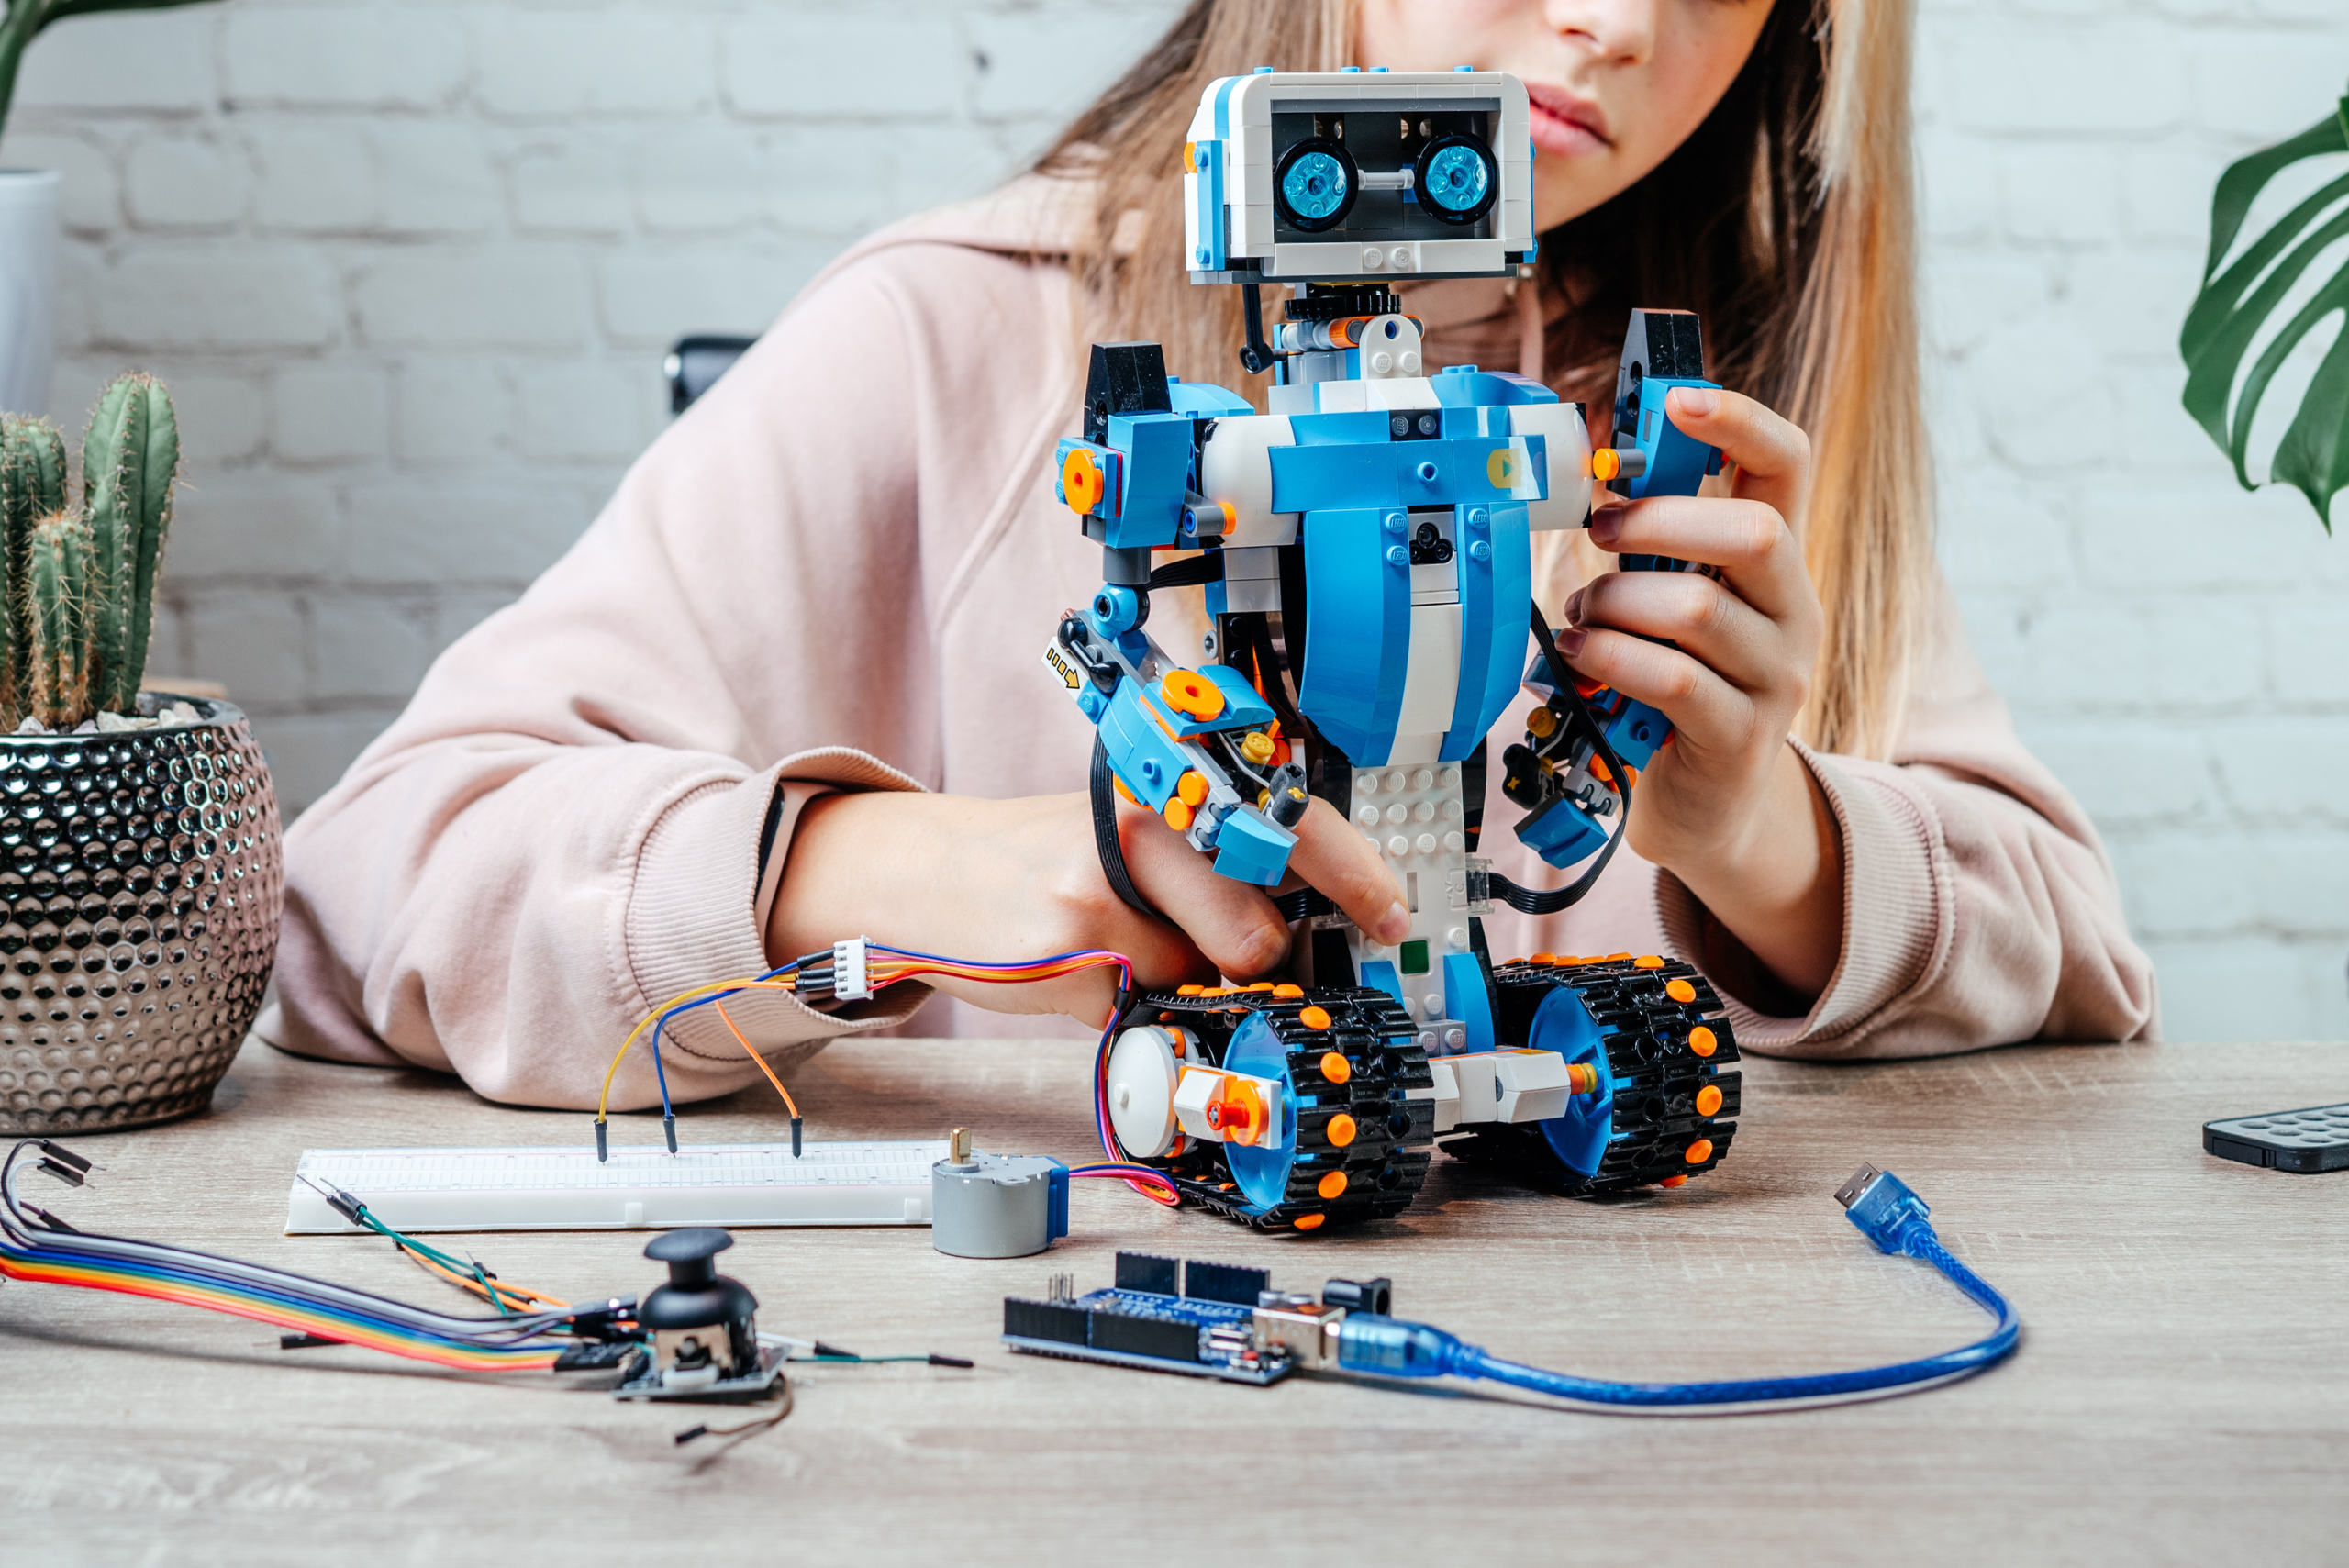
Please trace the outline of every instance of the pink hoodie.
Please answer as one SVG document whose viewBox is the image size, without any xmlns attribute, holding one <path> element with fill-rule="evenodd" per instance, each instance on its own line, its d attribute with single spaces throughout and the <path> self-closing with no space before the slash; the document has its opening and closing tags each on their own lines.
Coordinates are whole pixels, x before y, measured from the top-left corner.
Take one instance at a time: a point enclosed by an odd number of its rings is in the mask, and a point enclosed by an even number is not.
<svg viewBox="0 0 2349 1568">
<path fill-rule="evenodd" d="M 265 1039 L 305 1055 L 453 1071 L 487 1097 L 541 1106 L 592 1106 L 611 1051 L 650 1007 L 692 985 L 766 968 L 762 930 L 800 805 L 828 788 L 927 788 L 992 797 L 1081 790 L 1091 730 L 1040 659 L 1060 615 L 1097 588 L 1099 558 L 1053 498 L 1049 457 L 1075 422 L 1083 364 L 1068 334 L 1074 188 L 1028 179 L 986 200 L 911 220 L 863 241 L 809 286 L 736 369 L 649 449 L 591 529 L 523 595 L 440 658 L 406 712 L 288 834 L 288 914 Z M 1831 984 L 1805 1016 L 1774 1017 L 1731 1003 L 1742 1045 L 1809 1058 L 1909 1057 L 2022 1040 L 2151 1038 L 2156 1024 L 2152 967 L 2126 933 L 2110 865 L 2090 823 L 2018 741 L 1943 591 L 1895 764 L 1801 752 L 1834 809 L 1846 855 L 1845 943 Z M 1504 913 L 1487 922 L 1496 957 L 1534 951 L 1704 954 L 1707 913 L 1678 881 L 1625 851 L 1583 905 L 1542 920 Z M 774 1062 L 788 1067 L 838 1035 L 907 1026 L 928 995 L 910 984 L 832 1015 L 771 994 L 730 1010 Z M 1420 284 L 1410 307 L 1429 322 L 1431 363 L 1515 363 L 1518 326 L 1498 283 Z M 683 1100 L 732 1092 L 758 1073 L 718 1018 L 696 1012 L 663 1045 L 672 1093 Z M 1042 1024 L 940 1001 L 907 1031 L 1033 1035 Z M 1507 833 L 1516 811 L 1495 797 L 1484 845 L 1499 870 L 1529 886 L 1558 880 Z M 613 1085 L 615 1107 L 655 1101 L 649 1057 L 634 1051 Z M 968 958 L 1027 957 L 996 951 L 974 931 Z"/>
</svg>

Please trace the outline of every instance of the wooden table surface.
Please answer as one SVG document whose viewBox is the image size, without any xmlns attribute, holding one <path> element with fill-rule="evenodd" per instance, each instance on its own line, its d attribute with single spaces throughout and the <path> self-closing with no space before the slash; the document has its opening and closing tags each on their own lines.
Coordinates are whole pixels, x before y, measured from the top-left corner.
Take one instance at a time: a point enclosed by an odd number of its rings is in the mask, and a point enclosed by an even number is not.
<svg viewBox="0 0 2349 1568">
<path fill-rule="evenodd" d="M 921 1229 L 744 1232 L 725 1262 L 762 1299 L 761 1326 L 874 1352 L 939 1351 L 974 1358 L 973 1372 L 906 1365 L 807 1368 L 783 1426 L 731 1443 L 672 1444 L 693 1407 L 625 1406 L 541 1373 L 471 1379 L 347 1348 L 282 1352 L 260 1325 L 147 1300 L 14 1283 L 0 1290 L 0 1558 L 10 1563 L 477 1563 L 557 1568 L 611 1562 L 1045 1562 L 1462 1561 L 2210 1563 L 2349 1561 L 2349 1177 L 2269 1173 L 2204 1156 L 2198 1126 L 2208 1118 L 2349 1100 L 2349 1045 L 2012 1049 L 1931 1062 L 1829 1067 L 1751 1061 L 1737 1151 L 1716 1174 L 1675 1192 L 1598 1205 L 1527 1195 L 1444 1157 L 1404 1220 L 1358 1234 L 1275 1239 L 1153 1207 L 1108 1183 L 1078 1183 L 1071 1236 L 1046 1256 L 996 1262 L 944 1258 Z M 1976 1337 L 1987 1319 L 1922 1265 L 1879 1256 L 1842 1218 L 1830 1194 L 1863 1157 L 1898 1172 L 1932 1203 L 1944 1240 L 2017 1302 L 2026 1325 L 2020 1354 L 1982 1377 L 1921 1396 L 1805 1413 L 1721 1418 L 1610 1418 L 1472 1389 L 1410 1392 L 1315 1379 L 1260 1389 L 1009 1354 L 996 1340 L 1005 1294 L 1041 1295 L 1053 1271 L 1105 1284 L 1119 1247 L 1262 1264 L 1279 1286 L 1390 1274 L 1397 1308 L 1518 1360 L 1602 1376 L 1708 1378 L 1833 1369 L 1924 1353 Z M 39 1198 L 84 1226 L 217 1250 L 424 1301 L 461 1299 L 372 1238 L 282 1236 L 290 1173 L 306 1146 L 584 1142 L 585 1117 L 493 1107 L 431 1076 L 302 1062 L 250 1043 L 207 1117 L 79 1145 L 105 1165 L 89 1190 Z M 835 1046 L 796 1085 L 816 1138 L 930 1138 L 966 1124 L 993 1150 L 1085 1155 L 1085 1047 L 1072 1043 L 875 1041 Z M 505 1277 L 574 1298 L 651 1287 L 644 1232 L 466 1237 Z M 771 1139 L 781 1119 L 757 1092 L 687 1111 L 689 1141 Z M 620 1141 L 652 1141 L 657 1121 L 627 1118 Z"/>
</svg>

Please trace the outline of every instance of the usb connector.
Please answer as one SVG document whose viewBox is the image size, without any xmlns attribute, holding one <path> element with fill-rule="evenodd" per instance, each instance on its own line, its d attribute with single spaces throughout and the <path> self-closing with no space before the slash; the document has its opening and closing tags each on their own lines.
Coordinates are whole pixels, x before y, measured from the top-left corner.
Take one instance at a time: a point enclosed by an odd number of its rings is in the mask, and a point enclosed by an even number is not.
<svg viewBox="0 0 2349 1568">
<path fill-rule="evenodd" d="M 1927 1204 L 1895 1175 L 1865 1162 L 1833 1195 L 1847 1213 L 1847 1218 L 1885 1253 L 1923 1257 L 1922 1245 L 1935 1242 Z"/>
</svg>

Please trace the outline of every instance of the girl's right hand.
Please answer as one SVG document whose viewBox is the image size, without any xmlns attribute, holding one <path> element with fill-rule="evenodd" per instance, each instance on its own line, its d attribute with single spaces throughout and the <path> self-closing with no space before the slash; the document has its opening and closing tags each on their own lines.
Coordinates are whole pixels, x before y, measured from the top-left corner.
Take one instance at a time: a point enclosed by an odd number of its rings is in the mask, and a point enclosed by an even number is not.
<svg viewBox="0 0 2349 1568">
<path fill-rule="evenodd" d="M 890 946 L 985 962 L 1023 962 L 1078 949 L 1101 948 L 1129 955 L 1142 987 L 1252 979 L 1276 970 L 1288 958 L 1290 932 L 1264 890 L 1214 873 L 1211 862 L 1147 810 L 1120 802 L 1119 831 L 1135 888 L 1174 925 L 1143 917 L 1111 892 L 1097 858 L 1089 798 L 1084 794 L 996 800 L 909 792 L 823 795 L 802 809 L 764 936 L 770 964 L 780 964 L 859 933 Z M 1410 917 L 1377 851 L 1327 802 L 1315 798 L 1300 824 L 1284 890 L 1311 884 L 1376 940 L 1398 942 L 1408 935 Z M 1114 971 L 1097 970 L 1020 986 L 931 980 L 941 990 L 996 1012 L 1067 1014 L 1088 1021 L 1104 1018 L 1116 992 Z"/>
</svg>

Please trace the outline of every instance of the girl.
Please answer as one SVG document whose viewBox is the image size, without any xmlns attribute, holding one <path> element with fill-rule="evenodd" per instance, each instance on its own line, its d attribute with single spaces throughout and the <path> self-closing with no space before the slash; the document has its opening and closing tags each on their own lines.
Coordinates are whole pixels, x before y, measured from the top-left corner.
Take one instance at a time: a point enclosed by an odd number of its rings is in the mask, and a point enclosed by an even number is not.
<svg viewBox="0 0 2349 1568">
<path fill-rule="evenodd" d="M 452 1070 L 495 1099 L 590 1105 L 613 1045 L 655 1003 L 862 933 L 899 947 L 996 961 L 1100 945 L 1131 955 L 1145 984 L 1253 978 L 1283 962 L 1289 934 L 1263 892 L 1223 878 L 1146 812 L 1121 826 L 1133 880 L 1172 925 L 1139 917 L 1111 894 L 1097 865 L 1083 788 L 1091 730 L 1038 658 L 1062 612 L 1095 591 L 1099 557 L 1052 496 L 1050 454 L 1075 422 L 1088 339 L 1155 339 L 1175 374 L 1264 395 L 1238 367 L 1235 290 L 1190 287 L 1183 274 L 1179 150 L 1203 87 L 1255 66 L 1505 69 L 1532 97 L 1542 264 L 1516 280 L 1407 284 L 1434 364 L 1513 365 L 1600 411 L 1633 305 L 1698 310 L 1720 394 L 1673 394 L 1672 417 L 1733 465 L 1716 495 L 1608 506 L 1536 564 L 1575 669 L 1665 711 L 1678 734 L 1643 779 L 1629 843 L 1586 901 L 1560 917 L 1493 918 L 1494 951 L 1675 951 L 1717 980 L 1745 1046 L 1802 1057 L 1908 1056 L 2026 1040 L 2149 1037 L 2154 992 L 2091 825 L 2014 738 L 1932 562 L 1913 291 L 1907 6 L 1871 0 L 1198 0 L 1028 175 L 990 198 L 903 223 L 853 249 L 633 469 L 602 518 L 526 595 L 448 651 L 404 715 L 289 835 L 290 907 L 268 1038 L 306 1054 Z M 1374 936 L 1400 923 L 1396 887 L 1362 836 L 1317 801 L 1291 864 Z M 926 993 L 910 984 L 827 1012 L 768 993 L 730 1008 L 769 1062 L 787 1067 L 835 1035 L 906 1025 Z M 963 984 L 917 1031 L 1035 1033 L 975 1009 L 1102 1017 L 1110 986 L 1098 972 L 1019 989 Z M 663 1042 L 672 1090 L 684 1098 L 730 1092 L 759 1072 L 721 1020 L 697 1011 Z M 1620 550 L 1711 563 L 1720 577 L 1607 571 Z M 1486 851 L 1522 885 L 1557 880 L 1497 829 Z M 618 1106 L 653 1099 L 651 1062 L 634 1052 L 613 1090 Z M 1152 630 L 1174 648 L 1201 607 L 1167 594 Z"/>
</svg>

